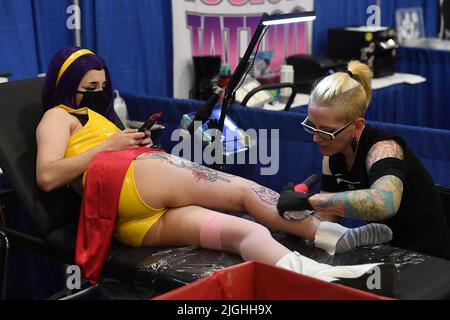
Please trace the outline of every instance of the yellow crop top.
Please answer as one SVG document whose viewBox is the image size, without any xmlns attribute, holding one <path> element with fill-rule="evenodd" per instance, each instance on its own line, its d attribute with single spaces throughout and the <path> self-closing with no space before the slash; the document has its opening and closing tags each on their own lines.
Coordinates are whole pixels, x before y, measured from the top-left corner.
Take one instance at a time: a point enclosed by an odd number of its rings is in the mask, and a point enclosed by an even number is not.
<svg viewBox="0 0 450 320">
<path fill-rule="evenodd" d="M 88 108 L 73 109 L 64 105 L 60 105 L 56 107 L 66 110 L 70 113 L 79 113 L 82 111 L 87 110 L 89 119 L 85 126 L 80 129 L 70 136 L 68 144 L 65 153 L 65 157 L 71 157 L 80 154 L 105 141 L 113 135 L 121 131 L 117 126 L 103 116 Z"/>
</svg>

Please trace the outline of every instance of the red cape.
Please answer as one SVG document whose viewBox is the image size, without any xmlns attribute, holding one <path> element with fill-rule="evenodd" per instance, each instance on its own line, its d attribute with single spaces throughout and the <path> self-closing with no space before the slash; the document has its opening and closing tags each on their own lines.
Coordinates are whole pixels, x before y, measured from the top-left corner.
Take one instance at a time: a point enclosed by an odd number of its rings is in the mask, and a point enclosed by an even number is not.
<svg viewBox="0 0 450 320">
<path fill-rule="evenodd" d="M 97 283 L 101 276 L 102 269 L 108 255 L 110 244 L 115 228 L 119 198 L 123 181 L 126 173 L 132 160 L 144 152 L 153 151 L 163 151 L 163 150 L 145 147 L 138 147 L 140 148 L 108 152 L 102 152 L 96 155 L 89 165 L 88 172 L 85 183 L 77 233 L 75 260 L 86 278 L 93 284 Z"/>
</svg>

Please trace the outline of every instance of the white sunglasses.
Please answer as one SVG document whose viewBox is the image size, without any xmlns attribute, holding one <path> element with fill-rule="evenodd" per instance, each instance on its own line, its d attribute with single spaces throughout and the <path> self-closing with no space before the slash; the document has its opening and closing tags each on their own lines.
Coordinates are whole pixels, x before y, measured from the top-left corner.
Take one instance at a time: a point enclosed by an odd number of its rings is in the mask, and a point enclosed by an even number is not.
<svg viewBox="0 0 450 320">
<path fill-rule="evenodd" d="M 301 124 L 306 132 L 310 133 L 311 134 L 317 134 L 322 138 L 326 140 L 335 140 L 338 135 L 342 132 L 354 122 L 354 120 L 353 120 L 343 127 L 339 129 L 338 129 L 331 133 L 323 130 L 317 129 L 310 125 L 311 123 L 312 125 L 311 120 L 310 122 L 307 116 L 304 121 Z"/>
</svg>

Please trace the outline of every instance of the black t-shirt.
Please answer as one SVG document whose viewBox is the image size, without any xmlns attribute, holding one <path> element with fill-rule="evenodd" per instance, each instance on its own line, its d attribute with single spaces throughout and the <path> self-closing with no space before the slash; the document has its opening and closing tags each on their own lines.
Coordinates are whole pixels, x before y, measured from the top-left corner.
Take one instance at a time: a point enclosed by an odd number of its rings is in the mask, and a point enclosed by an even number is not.
<svg viewBox="0 0 450 320">
<path fill-rule="evenodd" d="M 388 175 L 394 175 L 402 180 L 404 189 L 399 210 L 395 216 L 382 221 L 393 230 L 393 240 L 389 243 L 393 246 L 412 250 L 439 257 L 450 258 L 450 237 L 449 230 L 441 199 L 436 189 L 432 178 L 424 166 L 399 135 L 366 126 L 362 133 L 354 163 L 349 172 L 346 168 L 345 157 L 340 153 L 329 157 L 329 167 L 332 175 L 323 175 L 322 184 L 322 190 L 331 193 L 355 190 L 368 189 L 378 178 Z M 372 146 L 376 143 L 385 140 L 394 140 L 403 148 L 404 160 L 392 162 L 387 159 L 383 159 L 374 163 L 369 174 L 367 173 L 366 164 L 367 155 Z"/>
</svg>

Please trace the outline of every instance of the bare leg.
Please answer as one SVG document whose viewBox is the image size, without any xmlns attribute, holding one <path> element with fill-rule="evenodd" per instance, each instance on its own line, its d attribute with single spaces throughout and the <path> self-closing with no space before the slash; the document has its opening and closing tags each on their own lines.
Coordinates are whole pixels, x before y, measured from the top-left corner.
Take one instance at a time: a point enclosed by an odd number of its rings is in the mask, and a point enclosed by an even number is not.
<svg viewBox="0 0 450 320">
<path fill-rule="evenodd" d="M 301 221 L 289 221 L 279 216 L 276 206 L 279 194 L 254 182 L 235 176 L 216 171 L 165 153 L 152 153 L 145 156 L 146 158 L 134 162 L 134 168 L 136 184 L 139 192 L 144 201 L 154 207 L 165 207 L 174 208 L 195 205 L 212 209 L 244 212 L 248 212 L 258 221 L 268 227 L 309 239 L 313 240 L 320 220 L 313 217 L 309 217 Z"/>
<path fill-rule="evenodd" d="M 290 250 L 273 239 L 268 229 L 259 224 L 240 218 L 227 215 L 196 206 L 189 206 L 184 208 L 169 209 L 161 219 L 153 225 L 145 237 L 142 246 L 196 245 L 202 245 L 201 236 L 202 228 L 209 227 L 212 220 L 207 219 L 213 215 L 220 220 L 220 225 L 213 233 L 214 237 L 219 237 L 220 246 L 222 250 L 238 254 L 245 260 L 255 260 L 328 281 L 333 281 L 339 278 L 357 278 L 373 268 L 376 264 L 349 266 L 341 266 L 335 267 L 319 263 Z M 205 244 L 204 248 L 209 248 Z"/>
<path fill-rule="evenodd" d="M 223 250 L 232 253 L 238 254 L 245 260 L 256 260 L 273 265 L 291 251 L 273 239 L 268 229 L 261 225 L 248 220 L 216 212 L 197 206 L 190 206 L 186 207 L 169 209 L 159 221 L 155 223 L 146 235 L 141 246 L 184 246 L 188 245 L 201 246 L 200 237 L 200 230 L 207 215 L 211 214 L 220 215 L 224 218 L 220 231 L 220 238 Z"/>
</svg>

